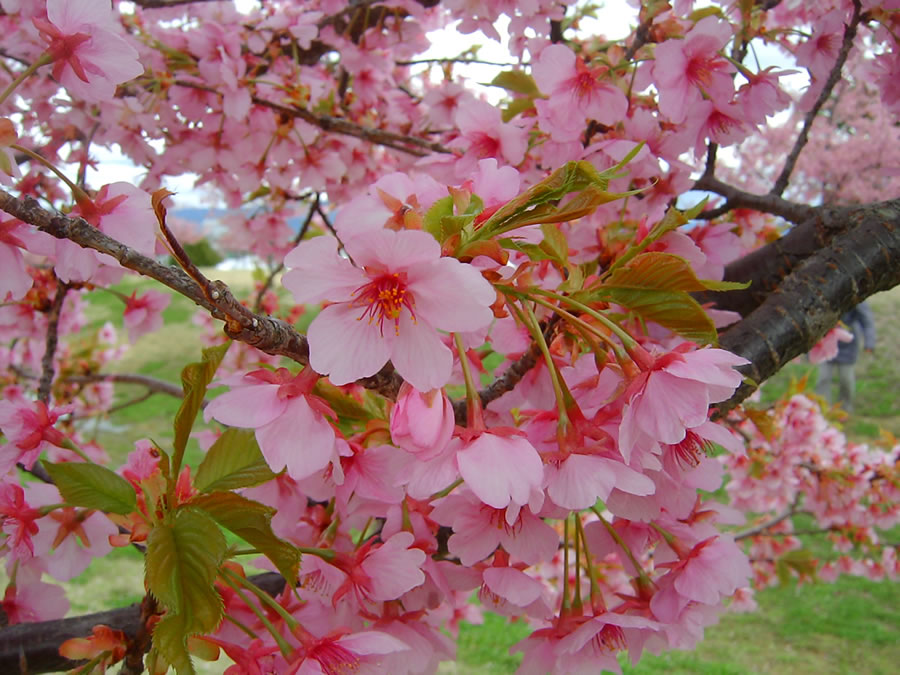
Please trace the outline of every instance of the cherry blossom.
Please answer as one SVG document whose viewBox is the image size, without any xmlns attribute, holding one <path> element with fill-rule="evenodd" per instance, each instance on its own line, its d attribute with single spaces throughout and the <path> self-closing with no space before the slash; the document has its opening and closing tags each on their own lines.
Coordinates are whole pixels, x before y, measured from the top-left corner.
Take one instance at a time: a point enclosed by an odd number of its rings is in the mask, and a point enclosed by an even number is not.
<svg viewBox="0 0 900 675">
<path fill-rule="evenodd" d="M 335 242 L 324 237 L 304 242 L 284 259 L 289 269 L 283 281 L 298 302 L 328 301 L 333 303 L 320 312 L 309 328 L 311 367 L 329 377 L 334 384 L 343 384 L 375 374 L 389 358 L 400 374 L 417 389 L 424 391 L 442 387 L 449 380 L 452 363 L 451 351 L 442 342 L 436 329 L 451 331 L 473 331 L 487 326 L 493 316 L 488 306 L 494 301 L 494 291 L 475 269 L 450 258 L 440 257 L 440 245 L 425 232 L 400 231 L 380 231 L 344 242 L 348 252 L 358 267 L 336 254 Z"/>
<path fill-rule="evenodd" d="M 90 0 L 47 0 L 47 20 L 33 19 L 34 23 L 48 42 L 48 51 L 53 61 L 53 76 L 74 95 L 91 100 L 109 99 L 113 94 L 116 86 L 142 74 L 144 69 L 138 59 L 138 51 L 117 33 L 110 9 Z"/>
</svg>

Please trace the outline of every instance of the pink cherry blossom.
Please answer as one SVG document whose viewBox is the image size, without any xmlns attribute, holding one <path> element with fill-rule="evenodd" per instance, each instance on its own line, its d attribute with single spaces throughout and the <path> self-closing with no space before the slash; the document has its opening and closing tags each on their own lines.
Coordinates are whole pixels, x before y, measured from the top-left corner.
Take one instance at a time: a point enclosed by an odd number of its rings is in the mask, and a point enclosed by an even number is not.
<svg viewBox="0 0 900 675">
<path fill-rule="evenodd" d="M 10 625 L 27 622 L 38 622 L 64 618 L 69 608 L 69 602 L 65 595 L 64 589 L 59 586 L 41 581 L 41 571 L 39 566 L 19 565 L 16 569 L 15 579 L 8 584 L 0 606 Z"/>
<path fill-rule="evenodd" d="M 306 303 L 326 300 L 333 303 L 321 311 L 309 327 L 310 363 L 315 370 L 328 375 L 333 383 L 340 385 L 375 374 L 389 359 L 401 376 L 421 392 L 439 388 L 449 381 L 453 356 L 436 331 L 471 331 L 485 328 L 493 318 L 490 307 L 495 297 L 493 289 L 477 270 L 454 259 L 440 256 L 440 245 L 426 232 L 386 230 L 363 234 L 344 243 L 356 266 L 336 253 L 336 241 L 324 236 L 302 243 L 285 257 L 289 270 L 282 281 L 298 302 Z"/>
<path fill-rule="evenodd" d="M 33 537 L 35 558 L 39 558 L 50 575 L 59 581 L 66 581 L 80 575 L 87 567 L 93 558 L 106 556 L 112 549 L 108 538 L 119 533 L 116 527 L 102 512 L 65 507 L 55 509 L 37 521 L 40 531 Z M 56 487 L 52 485 L 31 483 L 26 490 L 26 499 L 36 506 L 58 504 L 63 501 Z"/>
<path fill-rule="evenodd" d="M 734 87 L 731 77 L 734 68 L 719 52 L 733 35 L 729 24 L 715 16 L 707 16 L 696 23 L 682 40 L 668 40 L 656 46 L 653 70 L 654 81 L 659 91 L 659 110 L 673 122 L 679 123 L 685 120 L 691 108 L 700 101 L 703 93 L 715 102 L 728 103 L 733 93 Z"/>
<path fill-rule="evenodd" d="M 619 448 L 627 462 L 636 443 L 659 442 L 674 444 L 683 440 L 687 429 L 701 425 L 707 421 L 709 405 L 727 399 L 741 382 L 741 375 L 732 368 L 750 363 L 745 359 L 720 349 L 707 348 L 694 351 L 675 351 L 646 361 L 641 374 L 631 382 L 625 393 L 626 405 L 623 411 L 619 439 Z"/>
<path fill-rule="evenodd" d="M 473 440 L 467 443 L 456 455 L 459 472 L 474 494 L 486 504 L 497 509 L 504 509 L 512 504 L 520 506 L 533 503 L 538 510 L 543 502 L 543 495 L 540 488 L 543 477 L 543 466 L 539 454 L 527 439 L 518 435 L 498 433 L 498 428 L 480 434 Z"/>
<path fill-rule="evenodd" d="M 31 537 L 39 531 L 35 520 L 41 516 L 40 511 L 32 507 L 26 502 L 23 488 L 17 484 L 0 481 L 0 526 L 6 537 L 2 544 L 2 548 L 12 560 L 29 560 L 34 554 L 34 545 Z"/>
<path fill-rule="evenodd" d="M 448 540 L 448 549 L 465 565 L 472 565 L 490 555 L 499 545 L 518 560 L 531 564 L 547 561 L 554 555 L 558 547 L 559 537 L 557 532 L 527 508 L 509 507 L 505 509 L 494 508 L 482 502 L 472 491 L 458 490 L 436 503 L 431 516 L 436 522 L 452 527 L 453 533 Z"/>
<path fill-rule="evenodd" d="M 818 342 L 813 347 L 809 353 L 809 359 L 810 363 L 817 364 L 832 359 L 838 354 L 838 342 L 850 342 L 854 340 L 854 334 L 839 325 L 832 329 Z"/>
<path fill-rule="evenodd" d="M 144 69 L 138 59 L 138 52 L 118 34 L 110 7 L 92 0 L 47 0 L 47 20 L 33 19 L 34 23 L 49 44 L 48 51 L 54 60 L 53 71 L 54 78 L 76 96 L 93 101 L 112 98 L 116 86 L 142 74 Z"/>
<path fill-rule="evenodd" d="M 229 378 L 223 382 L 231 385 L 232 389 L 213 400 L 204 411 L 206 421 L 213 418 L 224 424 L 246 428 L 253 428 L 262 453 L 272 470 L 278 472 L 285 468 L 291 477 L 298 480 L 308 477 L 332 464 L 336 472 L 335 478 L 339 482 L 343 480 L 334 430 L 324 416 L 333 414 L 325 402 L 310 393 L 317 377 L 309 368 L 294 377 L 287 369 L 281 368 L 275 371 L 259 370 Z"/>
<path fill-rule="evenodd" d="M 25 245 L 17 234 L 26 228 L 21 222 L 15 219 L 0 220 L 0 269 L 4 270 L 0 278 L 0 302 L 11 300 L 21 300 L 32 286 L 33 281 L 26 269 L 22 252 Z"/>
<path fill-rule="evenodd" d="M 592 120 L 612 126 L 625 117 L 628 107 L 628 102 L 624 94 L 613 84 L 600 77 L 606 74 L 604 68 L 591 69 L 565 45 L 553 44 L 543 49 L 532 68 L 534 78 L 542 93 L 547 95 L 549 99 L 535 101 L 541 120 L 541 126 L 551 133 L 554 140 L 563 141 L 578 140 L 586 125 L 585 120 Z"/>
<path fill-rule="evenodd" d="M 163 323 L 162 311 L 169 305 L 171 298 L 169 294 L 150 289 L 138 297 L 136 290 L 126 301 L 126 308 L 122 318 L 129 335 L 129 340 L 134 344 L 142 335 L 154 332 L 162 327 Z"/>
<path fill-rule="evenodd" d="M 61 447 L 66 440 L 66 435 L 54 426 L 60 416 L 71 412 L 72 406 L 50 408 L 41 401 L 28 401 L 24 399 L 18 401 L 4 400 L 0 402 L 0 429 L 9 441 L 0 448 L 0 474 L 5 474 L 17 463 L 22 462 L 26 467 L 31 467 L 43 451 L 53 446 Z"/>
<path fill-rule="evenodd" d="M 450 400 L 442 390 L 433 390 L 424 394 L 405 383 L 401 387 L 396 403 L 391 411 L 390 420 L 391 439 L 394 443 L 408 452 L 420 454 L 423 459 L 440 453 L 446 446 L 452 435 L 454 427 L 454 412 Z"/>
</svg>

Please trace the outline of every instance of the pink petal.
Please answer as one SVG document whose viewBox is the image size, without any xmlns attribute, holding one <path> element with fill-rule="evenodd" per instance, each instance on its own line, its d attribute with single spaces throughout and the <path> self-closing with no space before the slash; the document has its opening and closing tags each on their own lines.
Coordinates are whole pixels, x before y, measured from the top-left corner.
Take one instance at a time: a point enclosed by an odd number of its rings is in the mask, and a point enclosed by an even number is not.
<svg viewBox="0 0 900 675">
<path fill-rule="evenodd" d="M 488 326 L 494 318 L 490 307 L 497 297 L 491 285 L 476 268 L 451 258 L 443 257 L 438 260 L 410 267 L 407 278 L 410 290 L 415 300 L 415 315 L 424 319 L 436 328 L 450 332 L 474 331 Z"/>
<path fill-rule="evenodd" d="M 282 283 L 292 294 L 298 303 L 315 303 L 323 301 L 340 301 L 347 300 L 355 290 L 367 283 L 368 279 L 363 271 L 353 266 L 350 261 L 337 255 L 337 240 L 327 236 L 322 236 L 303 242 L 285 256 L 284 263 L 288 270 L 283 277 Z"/>
<path fill-rule="evenodd" d="M 494 593 L 520 607 L 525 607 L 539 598 L 543 589 L 541 582 L 514 568 L 504 567 L 490 567 L 483 572 L 484 584 Z"/>
<path fill-rule="evenodd" d="M 571 509 L 583 509 L 594 505 L 598 499 L 606 500 L 615 485 L 616 476 L 607 466 L 603 458 L 585 455 L 571 455 L 556 468 L 548 465 L 547 474 L 547 492 L 552 501 L 559 506 Z"/>
<path fill-rule="evenodd" d="M 465 449 L 456 454 L 460 473 L 468 486 L 483 502 L 495 508 L 505 508 L 512 501 L 518 504 L 527 504 L 532 488 L 540 486 L 543 476 L 543 464 L 536 450 L 526 439 L 519 437 L 501 437 L 485 432 Z"/>
<path fill-rule="evenodd" d="M 243 428 L 257 428 L 271 422 L 283 413 L 287 405 L 287 401 L 278 397 L 279 384 L 261 384 L 257 385 L 240 386 L 222 394 L 210 402 L 204 411 L 204 420 L 214 419 L 226 425 Z"/>
<path fill-rule="evenodd" d="M 390 271 L 400 271 L 417 264 L 437 261 L 441 256 L 440 246 L 433 236 L 423 231 L 404 230 L 398 231 L 386 230 L 363 233 L 345 243 L 348 252 L 356 263 L 364 267 L 373 267 Z"/>
<path fill-rule="evenodd" d="M 263 455 L 272 470 L 278 472 L 286 466 L 289 475 L 296 480 L 301 480 L 325 468 L 332 460 L 337 458 L 335 446 L 335 437 L 333 429 L 323 417 L 312 410 L 305 397 L 301 396 L 290 400 L 283 414 L 268 424 L 258 429 L 256 435 Z"/>
<path fill-rule="evenodd" d="M 361 308 L 351 307 L 349 303 L 341 303 L 324 308 L 309 326 L 308 337 L 310 348 L 310 364 L 315 371 L 327 375 L 335 385 L 343 385 L 374 374 L 386 363 L 391 353 L 391 344 L 394 338 L 393 332 L 387 330 L 382 337 L 378 323 L 360 320 Z"/>
<path fill-rule="evenodd" d="M 450 380 L 453 361 L 452 352 L 441 340 L 437 332 L 423 320 L 414 324 L 408 313 L 404 312 L 400 317 L 399 334 L 395 336 L 391 346 L 391 360 L 398 373 L 415 388 L 423 392 L 442 387 Z"/>
</svg>

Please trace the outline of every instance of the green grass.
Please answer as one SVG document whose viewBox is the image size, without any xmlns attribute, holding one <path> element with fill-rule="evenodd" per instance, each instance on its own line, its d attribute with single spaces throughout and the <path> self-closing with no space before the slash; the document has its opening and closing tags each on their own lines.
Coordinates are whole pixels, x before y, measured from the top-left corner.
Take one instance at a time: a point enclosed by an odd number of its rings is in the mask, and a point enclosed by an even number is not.
<svg viewBox="0 0 900 675">
<path fill-rule="evenodd" d="M 760 609 L 752 614 L 724 614 L 718 624 L 707 629 L 705 638 L 694 651 L 645 654 L 636 668 L 621 658 L 624 674 L 703 674 L 710 675 L 894 673 L 900 660 L 900 584 L 842 576 L 835 584 L 817 583 L 764 589 L 756 596 Z M 900 332 L 900 288 L 871 298 L 880 337 L 876 355 L 863 354 L 857 368 L 857 413 L 844 421 L 844 428 L 853 441 L 877 440 L 882 427 L 900 436 L 900 402 L 894 393 L 900 377 L 900 346 L 893 337 Z M 166 325 L 161 332 L 143 337 L 125 357 L 111 366 L 117 371 L 145 373 L 177 384 L 183 366 L 199 358 L 201 329 L 193 324 L 194 305 L 182 297 L 175 297 L 165 313 Z M 456 663 L 442 664 L 441 673 L 467 675 L 498 675 L 515 672 L 522 654 L 510 655 L 508 648 L 532 632 L 529 626 L 485 613 L 484 625 L 460 625 Z M 129 547 L 92 563 L 87 574 L 67 584 L 73 615 L 138 602 L 143 594 L 141 555 Z M 164 395 L 156 395 L 141 404 L 126 408 L 99 426 L 96 433 L 118 466 L 138 438 L 149 437 L 164 445 L 172 439 L 171 422 L 180 401 Z M 762 387 L 762 400 L 769 403 L 785 393 L 794 381 L 808 376 L 810 392 L 815 382 L 816 368 L 799 358 Z M 88 296 L 88 319 L 93 329 L 110 319 L 121 328 L 121 300 L 99 290 Z M 117 288 L 124 293 L 158 286 L 153 281 L 128 279 Z M 248 289 L 251 285 L 247 273 L 230 273 L 226 281 L 233 287 Z M 124 401 L 141 393 L 141 387 L 117 384 L 117 401 Z M 198 663 L 200 673 L 221 673 L 226 665 Z M 186 461 L 197 463 L 201 454 L 192 442 Z M 825 553 L 828 549 L 821 543 L 811 542 L 814 553 Z M 307 325 L 314 315 L 302 316 L 301 327 Z"/>
</svg>

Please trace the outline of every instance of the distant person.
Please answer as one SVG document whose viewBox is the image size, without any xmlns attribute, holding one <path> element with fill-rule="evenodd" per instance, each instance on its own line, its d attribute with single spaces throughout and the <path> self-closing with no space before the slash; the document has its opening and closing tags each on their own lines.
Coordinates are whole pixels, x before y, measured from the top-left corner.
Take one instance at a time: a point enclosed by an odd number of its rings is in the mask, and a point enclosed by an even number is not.
<svg viewBox="0 0 900 675">
<path fill-rule="evenodd" d="M 875 346 L 876 336 L 875 324 L 871 308 L 864 301 L 840 317 L 842 321 L 852 331 L 854 339 L 848 342 L 839 342 L 837 356 L 820 364 L 818 380 L 815 389 L 817 394 L 823 397 L 827 402 L 831 403 L 831 388 L 834 369 L 837 368 L 839 389 L 839 401 L 846 412 L 852 412 L 855 387 L 855 366 L 860 350 L 860 335 L 862 335 L 865 351 L 873 352 Z"/>
</svg>

